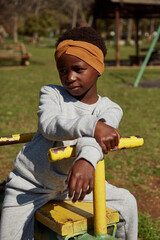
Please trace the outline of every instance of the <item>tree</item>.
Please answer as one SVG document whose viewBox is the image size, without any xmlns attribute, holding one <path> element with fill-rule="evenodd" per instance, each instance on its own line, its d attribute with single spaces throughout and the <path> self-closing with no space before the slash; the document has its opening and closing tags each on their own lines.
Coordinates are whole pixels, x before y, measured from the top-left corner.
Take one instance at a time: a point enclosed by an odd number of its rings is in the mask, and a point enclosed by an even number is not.
<svg viewBox="0 0 160 240">
<path fill-rule="evenodd" d="M 18 19 L 21 17 L 25 18 L 28 14 L 33 13 L 38 13 L 40 10 L 41 9 L 47 6 L 47 2 L 49 1 L 37 0 L 0 0 L 0 4 L 1 8 L 0 13 L 2 13 L 3 17 L 3 23 L 7 19 L 8 24 L 9 22 L 10 27 L 10 31 L 11 31 L 13 36 L 14 42 L 17 42 L 18 40 Z"/>
<path fill-rule="evenodd" d="M 51 32 L 56 30 L 58 27 L 58 21 L 56 16 L 56 12 L 52 10 L 46 10 L 48 9 L 41 11 L 41 13 L 39 14 L 30 14 L 26 17 L 25 24 L 25 28 L 24 26 L 25 31 L 24 31 L 26 35 L 32 36 L 36 33 L 40 36 L 49 36 Z"/>
<path fill-rule="evenodd" d="M 71 27 L 74 27 L 82 23 L 86 25 L 92 25 L 93 15 L 92 17 L 91 6 L 95 0 L 64 0 L 21 0 L 0 0 L 0 19 L 5 25 L 7 21 L 9 28 L 9 32 L 12 33 L 15 42 L 19 41 L 18 40 L 18 24 L 20 19 L 20 26 L 21 24 L 20 30 L 22 34 L 24 31 L 22 24 L 26 22 L 29 27 L 30 24 L 31 29 L 27 27 L 25 31 L 29 34 L 35 30 L 39 31 L 42 35 L 43 33 L 48 31 L 49 32 L 53 27 L 59 29 L 61 32 L 63 28 L 64 29 Z M 54 11 L 54 18 L 51 12 L 43 13 L 48 9 Z M 44 29 L 47 23 L 47 27 L 46 31 L 42 30 L 39 26 L 44 26 Z M 31 20 L 34 22 L 31 24 Z M 53 23 L 50 22 L 53 21 Z M 43 19 L 44 16 L 44 21 Z"/>
<path fill-rule="evenodd" d="M 82 23 L 86 24 L 87 26 L 87 14 L 91 15 L 91 7 L 94 0 L 77 0 L 79 1 L 71 0 L 54 0 L 55 5 L 53 6 L 57 6 L 56 10 L 66 15 L 67 15 L 70 20 L 70 24 L 72 28 Z M 90 25 L 92 21 L 91 22 L 92 17 L 88 19 L 90 19 Z"/>
</svg>

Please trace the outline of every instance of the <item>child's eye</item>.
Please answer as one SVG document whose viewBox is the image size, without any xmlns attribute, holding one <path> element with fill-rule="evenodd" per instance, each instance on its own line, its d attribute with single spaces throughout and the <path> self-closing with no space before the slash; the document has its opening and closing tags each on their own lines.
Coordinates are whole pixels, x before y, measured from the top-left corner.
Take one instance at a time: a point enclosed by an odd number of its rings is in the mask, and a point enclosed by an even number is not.
<svg viewBox="0 0 160 240">
<path fill-rule="evenodd" d="M 73 70 L 79 73 L 84 71 L 86 69 L 79 67 L 77 67 Z"/>
<path fill-rule="evenodd" d="M 59 74 L 61 75 L 65 75 L 67 72 L 67 70 L 65 69 L 59 69 Z"/>
</svg>

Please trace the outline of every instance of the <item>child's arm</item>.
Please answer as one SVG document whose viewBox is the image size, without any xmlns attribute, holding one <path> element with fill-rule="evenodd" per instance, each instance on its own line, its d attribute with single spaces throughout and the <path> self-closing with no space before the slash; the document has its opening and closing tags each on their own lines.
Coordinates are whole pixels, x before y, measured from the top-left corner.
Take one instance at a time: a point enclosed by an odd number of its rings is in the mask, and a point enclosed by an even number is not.
<svg viewBox="0 0 160 240">
<path fill-rule="evenodd" d="M 76 161 L 75 162 L 73 166 L 70 170 L 67 179 L 68 186 L 69 192 L 69 198 L 72 198 L 73 203 L 74 202 L 83 200 L 86 194 L 88 194 L 93 190 L 94 184 L 94 179 L 96 163 L 103 158 L 102 157 L 102 156 L 100 148 L 102 149 L 103 153 L 107 154 L 109 150 L 114 148 L 114 147 L 118 145 L 120 137 L 120 135 L 116 129 L 100 121 L 98 121 L 96 125 L 95 132 L 94 136 L 95 136 L 96 141 L 92 138 L 88 138 L 86 137 L 78 139 L 77 144 L 77 152 L 79 156 L 77 156 L 78 160 Z M 78 158 L 79 157 L 83 157 L 84 155 L 84 158 Z M 97 141 L 98 143 L 95 142 Z"/>
<path fill-rule="evenodd" d="M 120 137 L 120 135 L 114 127 L 117 127 L 122 116 L 122 112 L 121 108 L 117 107 L 118 109 L 112 108 L 109 114 L 103 114 L 103 118 L 99 117 L 105 122 L 98 121 L 95 127 L 94 132 L 94 138 L 90 138 L 86 137 L 80 138 L 77 141 L 77 157 L 78 161 L 75 162 L 68 175 L 67 182 L 68 180 L 69 196 L 73 202 L 77 201 L 81 201 L 84 199 L 85 195 L 89 193 L 93 190 L 95 170 L 97 162 L 103 158 L 102 150 L 107 155 L 108 151 L 118 145 Z M 112 121 L 112 114 L 114 117 L 114 121 Z M 107 125 L 107 123 L 112 125 L 113 127 Z"/>
<path fill-rule="evenodd" d="M 108 151 L 118 145 L 120 137 L 120 135 L 116 129 L 118 128 L 119 124 L 120 121 L 123 115 L 123 112 L 120 106 L 112 101 L 106 97 L 104 97 L 99 107 L 98 118 L 99 120 L 96 125 L 94 131 L 94 137 L 99 144 L 103 151 L 103 153 L 107 154 Z"/>
<path fill-rule="evenodd" d="M 86 137 L 78 139 L 77 144 L 77 155 L 78 153 L 77 159 L 78 159 L 70 170 L 67 179 L 69 191 L 69 197 L 73 199 L 71 200 L 74 202 L 83 200 L 86 194 L 88 194 L 93 190 L 94 184 L 94 177 L 96 165 L 97 162 L 102 159 L 103 155 L 102 156 L 101 150 L 102 148 L 103 153 L 107 154 L 109 150 L 114 148 L 114 147 L 118 145 L 120 137 L 120 135 L 116 129 L 100 121 L 98 121 L 95 128 L 94 138 L 88 138 Z"/>
<path fill-rule="evenodd" d="M 98 121 L 96 125 L 95 130 L 94 136 L 97 141 L 102 149 L 103 151 L 103 153 L 107 154 L 110 149 L 113 149 L 116 145 L 117 147 L 120 139 L 120 135 L 116 129 L 100 121 Z"/>
<path fill-rule="evenodd" d="M 84 159 L 78 159 L 80 160 L 76 161 L 72 168 L 70 170 L 68 175 L 67 180 L 69 191 L 69 198 L 72 198 L 72 201 L 75 202 L 78 200 L 78 201 L 82 201 L 84 199 L 85 195 L 90 193 L 91 192 L 92 192 L 94 185 L 94 180 L 95 170 L 92 164 L 87 161 Z"/>
</svg>

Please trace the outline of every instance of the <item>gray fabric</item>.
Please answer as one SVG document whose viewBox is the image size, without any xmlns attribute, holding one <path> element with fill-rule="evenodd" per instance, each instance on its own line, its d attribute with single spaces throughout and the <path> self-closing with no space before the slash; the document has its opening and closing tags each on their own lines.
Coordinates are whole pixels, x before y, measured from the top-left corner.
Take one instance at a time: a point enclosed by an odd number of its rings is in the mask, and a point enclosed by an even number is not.
<svg viewBox="0 0 160 240">
<path fill-rule="evenodd" d="M 2 214 L 0 236 L 0 240 L 28 240 L 33 239 L 33 218 L 35 210 L 47 202 L 52 199 L 63 200 L 67 198 L 67 191 L 66 178 L 69 170 L 76 160 L 80 158 L 84 158 L 96 167 L 97 162 L 102 159 L 103 155 L 100 146 L 93 137 L 96 123 L 100 120 L 113 127 L 117 128 L 122 116 L 122 112 L 121 108 L 106 97 L 103 98 L 99 96 L 98 100 L 95 104 L 89 105 L 78 101 L 67 93 L 63 87 L 51 85 L 41 88 L 38 116 L 39 117 L 38 130 L 32 141 L 26 144 L 18 154 L 14 162 L 15 170 L 9 174 Z M 136 202 L 132 195 L 126 190 L 117 188 L 106 183 L 107 191 L 106 197 L 108 206 L 119 211 L 122 219 L 117 232 L 118 239 L 124 239 L 135 240 L 137 235 L 137 217 Z M 48 160 L 47 155 L 49 148 L 64 145 L 64 146 L 77 144 L 77 151 L 75 159 L 69 159 L 60 161 L 53 163 Z M 85 201 L 92 201 L 92 194 L 86 196 Z"/>
</svg>

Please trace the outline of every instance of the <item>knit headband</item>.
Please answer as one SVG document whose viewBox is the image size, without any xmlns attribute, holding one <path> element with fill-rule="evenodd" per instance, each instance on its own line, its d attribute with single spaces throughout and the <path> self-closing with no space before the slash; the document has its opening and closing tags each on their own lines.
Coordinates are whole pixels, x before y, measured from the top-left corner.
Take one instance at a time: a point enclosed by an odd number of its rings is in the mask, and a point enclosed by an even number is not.
<svg viewBox="0 0 160 240">
<path fill-rule="evenodd" d="M 66 40 L 64 40 L 58 44 L 55 54 L 55 56 L 56 62 L 57 62 L 63 53 L 68 54 L 75 56 L 79 58 L 91 66 L 101 74 L 103 73 L 104 69 L 104 57 L 103 53 L 100 48 L 90 43 L 82 41 Z"/>
</svg>

